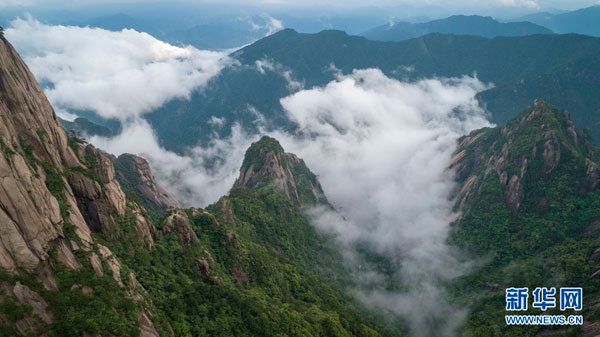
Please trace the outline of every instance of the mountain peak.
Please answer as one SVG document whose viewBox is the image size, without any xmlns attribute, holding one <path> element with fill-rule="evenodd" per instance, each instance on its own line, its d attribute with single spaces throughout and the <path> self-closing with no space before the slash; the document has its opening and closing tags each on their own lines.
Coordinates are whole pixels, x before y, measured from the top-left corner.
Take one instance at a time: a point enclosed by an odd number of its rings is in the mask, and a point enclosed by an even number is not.
<svg viewBox="0 0 600 337">
<path fill-rule="evenodd" d="M 327 201 L 317 177 L 308 168 L 302 159 L 293 154 L 285 152 L 283 148 L 277 140 L 271 137 L 263 136 L 260 140 L 252 144 L 246 152 L 245 157 L 240 171 L 240 175 L 233 187 L 251 188 L 256 189 L 272 184 L 279 188 L 291 201 L 297 204 L 313 204 Z"/>
<path fill-rule="evenodd" d="M 520 212 L 525 195 L 526 186 L 535 186 L 541 181 L 559 180 L 563 184 L 567 184 L 572 192 L 582 194 L 594 191 L 600 184 L 595 150 L 592 139 L 587 130 L 575 128 L 568 112 L 560 109 L 544 99 L 535 99 L 534 104 L 509 122 L 506 126 L 476 130 L 459 140 L 457 153 L 450 163 L 463 187 L 459 191 L 457 197 L 459 209 L 466 211 L 471 201 L 479 194 L 484 183 L 491 181 L 497 181 L 504 195 L 505 203 L 513 217 L 517 217 Z"/>
</svg>

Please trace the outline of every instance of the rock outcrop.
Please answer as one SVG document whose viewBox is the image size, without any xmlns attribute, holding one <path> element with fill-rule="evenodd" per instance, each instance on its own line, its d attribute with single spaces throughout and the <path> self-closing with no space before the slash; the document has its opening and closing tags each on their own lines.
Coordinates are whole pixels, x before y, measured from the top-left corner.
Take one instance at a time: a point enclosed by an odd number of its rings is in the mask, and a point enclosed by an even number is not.
<svg viewBox="0 0 600 337">
<path fill-rule="evenodd" d="M 188 245 L 192 243 L 196 243 L 199 241 L 196 235 L 191 226 L 190 221 L 187 215 L 184 210 L 178 209 L 169 210 L 162 229 L 163 234 L 168 234 L 172 232 L 176 232 L 181 243 L 185 245 Z"/>
<path fill-rule="evenodd" d="M 144 203 L 150 207 L 158 209 L 165 209 L 171 207 L 175 208 L 180 207 L 179 202 L 168 194 L 166 191 L 157 184 L 152 173 L 149 163 L 142 157 L 130 154 L 123 154 L 113 159 L 117 173 L 117 178 L 121 184 L 134 192 Z"/>
<path fill-rule="evenodd" d="M 575 188 L 582 193 L 591 192 L 598 188 L 599 178 L 594 147 L 591 139 L 584 131 L 575 128 L 567 112 L 559 110 L 545 100 L 536 100 L 533 106 L 502 128 L 498 128 L 476 130 L 459 140 L 457 152 L 450 162 L 449 168 L 455 170 L 460 187 L 457 191 L 457 209 L 467 213 L 471 201 L 481 193 L 482 186 L 491 179 L 498 179 L 506 205 L 513 217 L 517 217 L 526 194 L 526 185 L 539 179 L 547 179 L 556 173 L 564 165 L 571 165 L 570 169 L 578 171 L 580 179 L 572 181 Z"/>
<path fill-rule="evenodd" d="M 273 184 L 279 188 L 291 201 L 297 204 L 307 204 L 326 203 L 327 201 L 317 177 L 307 167 L 303 160 L 293 154 L 285 153 L 278 141 L 268 136 L 264 136 L 257 142 L 253 143 L 247 151 L 241 168 L 239 177 L 235 182 L 234 187 L 254 188 L 269 184 Z"/>
</svg>

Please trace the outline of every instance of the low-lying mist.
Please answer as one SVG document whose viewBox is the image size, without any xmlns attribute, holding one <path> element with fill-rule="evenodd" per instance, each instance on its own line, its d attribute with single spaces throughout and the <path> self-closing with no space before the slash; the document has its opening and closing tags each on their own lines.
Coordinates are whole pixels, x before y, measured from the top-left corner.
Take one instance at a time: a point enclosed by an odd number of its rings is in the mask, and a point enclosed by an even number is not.
<svg viewBox="0 0 600 337">
<path fill-rule="evenodd" d="M 471 263 L 446 243 L 450 223 L 453 219 L 451 193 L 455 186 L 452 172 L 445 170 L 456 147 L 457 138 L 473 129 L 490 126 L 474 95 L 487 87 L 474 77 L 423 80 L 413 83 L 404 83 L 387 77 L 378 69 L 366 69 L 343 76 L 323 87 L 304 90 L 280 100 L 289 117 L 299 125 L 299 133 L 292 135 L 278 132 L 273 135 L 280 140 L 286 150 L 297 153 L 319 177 L 326 194 L 340 214 L 334 214 L 326 208 L 309 210 L 319 228 L 334 234 L 347 249 L 348 264 L 361 267 L 356 269 L 359 286 L 352 291 L 363 302 L 392 312 L 405 318 L 416 335 L 454 335 L 464 313 L 446 300 L 442 283 L 467 272 Z M 369 267 L 355 250 L 356 246 L 365 247 L 394 264 L 395 275 L 384 275 Z M 391 292 L 384 289 L 391 276 L 392 282 L 399 282 L 406 290 Z"/>
</svg>

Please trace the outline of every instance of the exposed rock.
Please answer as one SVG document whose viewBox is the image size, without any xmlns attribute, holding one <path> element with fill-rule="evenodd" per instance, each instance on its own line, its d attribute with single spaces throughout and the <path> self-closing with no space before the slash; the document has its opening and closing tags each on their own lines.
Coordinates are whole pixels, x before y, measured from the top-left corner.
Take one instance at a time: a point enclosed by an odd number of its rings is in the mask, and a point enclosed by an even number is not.
<svg viewBox="0 0 600 337">
<path fill-rule="evenodd" d="M 74 195 L 70 186 L 66 186 L 65 192 L 66 200 L 67 205 L 69 210 L 69 223 L 75 227 L 75 232 L 80 239 L 82 243 L 82 248 L 87 251 L 91 250 L 91 245 L 93 241 L 90 228 L 86 222 L 78 206 Z"/>
<path fill-rule="evenodd" d="M 155 329 L 152 322 L 144 312 L 140 311 L 137 313 L 137 317 L 140 324 L 140 337 L 161 337 Z"/>
<path fill-rule="evenodd" d="M 466 204 L 473 193 L 472 188 L 478 177 L 475 175 L 473 175 L 466 180 L 457 196 L 457 199 L 460 200 L 460 208 L 463 208 L 465 204 Z"/>
<path fill-rule="evenodd" d="M 449 168 L 451 168 L 455 166 L 461 159 L 463 159 L 467 151 L 463 150 L 459 152 L 450 160 L 450 161 L 448 165 Z M 464 143 L 464 142 L 465 141 L 461 142 Z"/>
<path fill-rule="evenodd" d="M 88 296 L 93 294 L 95 292 L 91 288 L 86 286 L 82 286 L 79 284 L 74 284 L 71 288 L 70 290 L 73 291 L 79 289 L 80 289 L 83 294 Z"/>
<path fill-rule="evenodd" d="M 285 153 L 278 142 L 272 138 L 265 136 L 259 141 L 252 144 L 246 153 L 239 176 L 233 187 L 257 188 L 265 184 L 274 184 L 293 202 L 297 204 L 304 204 L 325 203 L 327 202 L 320 184 L 317 178 L 306 166 L 303 160 L 293 154 Z"/>
<path fill-rule="evenodd" d="M 590 138 L 575 128 L 567 112 L 559 110 L 544 100 L 536 100 L 533 106 L 502 128 L 475 130 L 468 135 L 459 139 L 456 154 L 451 160 L 449 166 L 456 174 L 457 179 L 461 184 L 456 190 L 456 206 L 463 216 L 468 213 L 471 200 L 475 200 L 484 185 L 492 179 L 498 179 L 506 205 L 513 217 L 517 217 L 527 189 L 526 185 L 537 179 L 547 179 L 557 171 L 563 157 L 576 159 L 581 163 L 572 167 L 576 170 L 584 166 L 587 175 L 571 182 L 584 193 L 597 189 L 600 183 L 597 165 L 594 160 L 595 150 Z M 543 198 L 538 198 L 538 207 L 545 208 L 549 201 Z"/>
<path fill-rule="evenodd" d="M 158 208 L 180 207 L 179 202 L 173 198 L 162 188 L 156 183 L 149 164 L 144 158 L 130 154 L 121 154 L 115 161 L 115 165 L 117 172 L 117 176 L 119 181 L 134 190 L 138 196 L 143 200 Z"/>
<path fill-rule="evenodd" d="M 92 253 L 90 257 L 90 261 L 91 265 L 97 276 L 102 277 L 104 274 L 103 267 L 102 269 L 102 264 L 100 259 L 96 253 Z"/>
<path fill-rule="evenodd" d="M 583 333 L 582 337 L 595 337 L 600 336 L 600 322 L 592 322 L 584 321 L 583 326 Z"/>
<path fill-rule="evenodd" d="M 586 180 L 587 192 L 591 192 L 595 191 L 598 186 L 600 179 L 598 171 L 598 167 L 596 163 L 591 160 L 587 158 L 585 163 L 586 167 Z"/>
<path fill-rule="evenodd" d="M 24 285 L 17 281 L 13 289 L 13 292 L 16 298 L 23 304 L 28 305 L 32 307 L 32 312 L 39 317 L 45 322 L 48 323 L 52 322 L 53 318 L 52 313 L 47 311 L 47 304 L 43 298 L 37 293 L 33 291 L 28 287 Z"/>
<path fill-rule="evenodd" d="M 49 290 L 58 291 L 58 287 L 52 267 L 50 264 L 44 264 L 43 266 L 36 275 L 38 280 L 44 285 L 45 289 Z"/>
<path fill-rule="evenodd" d="M 591 258 L 592 259 L 596 261 L 600 261 L 600 248 L 599 248 L 595 250 L 592 255 Z"/>
<path fill-rule="evenodd" d="M 507 205 L 513 216 L 516 216 L 520 208 L 521 201 L 524 194 L 523 187 L 520 180 L 518 176 L 514 175 L 511 178 L 508 184 L 508 189 L 505 193 Z"/>
<path fill-rule="evenodd" d="M 496 291 L 501 289 L 501 285 L 497 283 L 487 282 L 486 285 L 487 289 L 491 291 Z"/>
<path fill-rule="evenodd" d="M 544 149 L 542 154 L 544 165 L 544 173 L 549 174 L 553 172 L 556 168 L 560 160 L 561 151 L 560 150 L 560 145 L 554 131 L 549 131 L 544 135 L 546 140 L 544 144 Z"/>
<path fill-rule="evenodd" d="M 53 314 L 47 311 L 47 305 L 43 298 L 38 294 L 19 282 L 18 282 L 13 286 L 12 286 L 6 282 L 0 284 L 0 302 L 3 302 L 5 296 L 14 297 L 16 302 L 19 302 L 20 305 L 26 305 L 31 307 L 31 313 L 25 313 L 24 317 L 14 323 L 14 327 L 21 335 L 26 336 L 34 335 L 43 336 L 48 336 L 38 331 L 41 323 L 51 323 L 53 319 Z M 0 313 L 0 324 L 10 325 L 11 324 L 4 315 Z"/>
<path fill-rule="evenodd" d="M 130 272 L 128 277 L 130 290 L 127 290 L 128 296 L 137 302 L 140 302 L 144 300 L 144 297 L 137 291 L 135 290 L 139 290 L 144 293 L 147 294 L 147 292 L 145 288 L 138 282 L 135 276 L 136 275 L 131 272 Z"/>
<path fill-rule="evenodd" d="M 100 244 L 97 244 L 99 252 L 102 257 L 107 263 L 113 275 L 113 279 L 122 287 L 124 286 L 121 279 L 121 264 L 107 247 Z"/>
<path fill-rule="evenodd" d="M 210 275 L 209 267 L 209 263 L 204 259 L 197 259 L 196 261 L 196 265 L 202 274 L 203 278 L 204 281 L 210 284 L 214 285 L 218 285 L 220 282 L 220 280 L 218 276 Z"/>
<path fill-rule="evenodd" d="M 189 245 L 191 243 L 195 243 L 199 242 L 199 241 L 195 233 L 191 227 L 189 219 L 185 211 L 178 209 L 173 209 L 168 212 L 162 231 L 164 235 L 172 232 L 176 232 L 178 236 L 181 243 L 185 245 Z"/>
<path fill-rule="evenodd" d="M 56 246 L 57 252 L 57 259 L 65 265 L 71 269 L 78 269 L 82 267 L 81 263 L 76 259 L 65 239 L 59 239 Z"/>
<path fill-rule="evenodd" d="M 230 271 L 237 283 L 241 284 L 246 283 L 248 282 L 248 278 L 246 274 L 244 273 L 243 269 L 239 266 L 235 266 L 231 267 Z"/>
<path fill-rule="evenodd" d="M 133 215 L 135 216 L 137 233 L 140 241 L 148 243 L 151 248 L 154 242 L 155 232 L 155 227 L 152 225 L 148 215 L 145 209 L 141 208 L 134 204 L 132 211 Z"/>
<path fill-rule="evenodd" d="M 204 273 L 208 273 L 209 271 L 209 266 L 208 262 L 204 259 L 197 259 L 196 262 L 196 264 L 199 270 Z"/>
</svg>

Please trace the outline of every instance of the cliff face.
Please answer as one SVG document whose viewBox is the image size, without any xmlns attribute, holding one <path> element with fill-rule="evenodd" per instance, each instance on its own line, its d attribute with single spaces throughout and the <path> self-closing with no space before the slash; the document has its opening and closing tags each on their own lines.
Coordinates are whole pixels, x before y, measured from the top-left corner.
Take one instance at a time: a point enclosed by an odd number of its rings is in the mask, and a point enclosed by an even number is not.
<svg viewBox="0 0 600 337">
<path fill-rule="evenodd" d="M 64 291 L 57 280 L 56 271 L 65 267 L 75 272 L 90 267 L 102 275 L 102 264 L 111 268 L 113 280 L 125 291 L 121 276 L 121 263 L 110 250 L 95 239 L 96 232 L 109 241 L 121 236 L 121 225 L 129 217 L 134 228 L 136 238 L 145 245 L 152 245 L 154 230 L 147 216 L 137 205 L 128 202 L 115 177 L 114 167 L 109 159 L 97 149 L 75 138 L 69 138 L 61 127 L 51 106 L 31 73 L 10 44 L 5 39 L 0 39 L 0 244 L 0 271 L 6 276 L 0 279 L 0 285 L 4 294 L 20 305 L 29 305 L 34 309 L 13 323 L 19 333 L 37 333 L 37 319 L 49 324 L 55 318 L 42 295 L 9 276 L 26 272 L 45 287 L 39 291 Z M 146 319 L 142 335 L 152 335 L 152 323 Z M 7 321 L 6 313 L 0 313 L 0 321 Z"/>
<path fill-rule="evenodd" d="M 268 136 L 264 136 L 257 142 L 253 143 L 247 151 L 240 171 L 240 175 L 233 186 L 236 187 L 256 188 L 259 186 L 272 183 L 280 189 L 290 200 L 299 205 L 321 203 L 326 203 L 327 201 L 317 177 L 309 170 L 303 160 L 293 154 L 285 153 L 278 141 Z"/>
<path fill-rule="evenodd" d="M 124 188 L 128 189 L 135 193 L 146 207 L 157 210 L 164 210 L 170 207 L 176 208 L 180 206 L 179 202 L 173 198 L 161 187 L 156 183 L 149 164 L 144 158 L 130 154 L 123 154 L 113 160 L 115 166 L 118 180 Z"/>
</svg>

